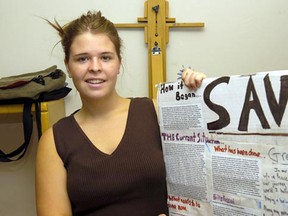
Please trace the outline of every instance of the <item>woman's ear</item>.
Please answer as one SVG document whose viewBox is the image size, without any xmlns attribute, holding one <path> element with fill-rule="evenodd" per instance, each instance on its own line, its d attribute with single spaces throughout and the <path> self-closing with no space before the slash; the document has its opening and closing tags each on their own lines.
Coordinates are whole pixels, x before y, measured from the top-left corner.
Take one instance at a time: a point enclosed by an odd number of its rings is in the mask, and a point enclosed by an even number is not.
<svg viewBox="0 0 288 216">
<path fill-rule="evenodd" d="M 67 60 L 64 60 L 65 65 L 67 73 L 68 73 L 68 77 L 71 78 L 72 78 L 72 76 L 70 72 L 69 67 Z"/>
<path fill-rule="evenodd" d="M 122 62 L 121 60 L 119 66 L 118 70 L 118 74 L 122 73 L 120 72 L 121 70 L 121 66 L 123 70 L 123 67 Z"/>
<path fill-rule="evenodd" d="M 72 78 L 72 76 L 69 70 L 67 70 L 68 76 L 70 78 Z"/>
</svg>

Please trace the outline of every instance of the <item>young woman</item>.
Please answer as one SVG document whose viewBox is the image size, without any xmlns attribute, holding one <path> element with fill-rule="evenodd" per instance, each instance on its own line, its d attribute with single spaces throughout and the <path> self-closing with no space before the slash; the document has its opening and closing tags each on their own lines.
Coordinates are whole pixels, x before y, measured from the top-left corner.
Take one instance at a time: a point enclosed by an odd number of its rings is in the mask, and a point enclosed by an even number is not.
<svg viewBox="0 0 288 216">
<path fill-rule="evenodd" d="M 36 162 L 36 195 L 38 216 L 68 216 L 73 215 L 98 216 L 128 216 L 132 215 L 143 216 L 156 216 L 162 214 L 168 214 L 165 174 L 165 167 L 162 153 L 160 133 L 155 108 L 155 102 L 147 98 L 123 98 L 116 93 L 115 86 L 121 63 L 121 41 L 113 24 L 98 12 L 89 12 L 63 26 L 49 22 L 59 33 L 65 56 L 65 64 L 68 73 L 80 95 L 82 103 L 81 109 L 69 116 L 64 118 L 43 134 L 39 143 Z M 189 87 L 196 88 L 200 85 L 205 75 L 191 70 L 185 70 L 183 74 L 184 83 Z"/>
</svg>

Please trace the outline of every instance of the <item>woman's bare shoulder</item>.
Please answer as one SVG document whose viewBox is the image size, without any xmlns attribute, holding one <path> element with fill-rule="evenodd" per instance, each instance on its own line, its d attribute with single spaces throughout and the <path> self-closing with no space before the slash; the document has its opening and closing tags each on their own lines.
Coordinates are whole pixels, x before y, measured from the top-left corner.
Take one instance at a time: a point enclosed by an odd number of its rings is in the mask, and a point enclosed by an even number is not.
<svg viewBox="0 0 288 216">
<path fill-rule="evenodd" d="M 37 161 L 43 161 L 40 159 L 49 158 L 51 161 L 51 157 L 56 158 L 54 157 L 58 157 L 58 156 L 55 145 L 53 133 L 53 129 L 51 128 L 49 128 L 43 133 L 39 141 L 38 145 L 37 154 L 37 158 L 36 156 Z"/>
</svg>

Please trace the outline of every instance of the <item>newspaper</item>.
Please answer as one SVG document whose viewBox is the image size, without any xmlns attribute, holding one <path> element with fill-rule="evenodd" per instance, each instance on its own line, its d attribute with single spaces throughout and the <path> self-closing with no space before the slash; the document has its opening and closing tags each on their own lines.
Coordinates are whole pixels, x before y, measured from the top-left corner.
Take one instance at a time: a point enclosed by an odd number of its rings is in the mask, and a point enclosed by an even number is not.
<svg viewBox="0 0 288 216">
<path fill-rule="evenodd" d="M 227 76 L 205 79 L 200 88 L 195 91 L 189 89 L 180 81 L 173 83 L 163 83 L 158 85 L 159 122 L 160 126 L 162 143 L 167 172 L 168 203 L 170 216 L 182 215 L 205 216 L 288 216 L 288 112 L 287 108 L 288 92 L 288 70 L 263 72 L 247 76 Z"/>
</svg>

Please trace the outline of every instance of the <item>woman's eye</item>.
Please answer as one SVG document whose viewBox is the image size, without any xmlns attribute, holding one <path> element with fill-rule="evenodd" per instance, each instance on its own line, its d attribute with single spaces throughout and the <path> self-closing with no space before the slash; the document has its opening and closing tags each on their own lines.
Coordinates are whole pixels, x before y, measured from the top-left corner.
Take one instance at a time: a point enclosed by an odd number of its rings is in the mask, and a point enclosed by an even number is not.
<svg viewBox="0 0 288 216">
<path fill-rule="evenodd" d="M 79 62 L 86 62 L 88 59 L 88 57 L 80 57 L 76 60 Z"/>
<path fill-rule="evenodd" d="M 102 60 L 107 61 L 109 61 L 111 58 L 111 56 L 102 56 Z"/>
</svg>

